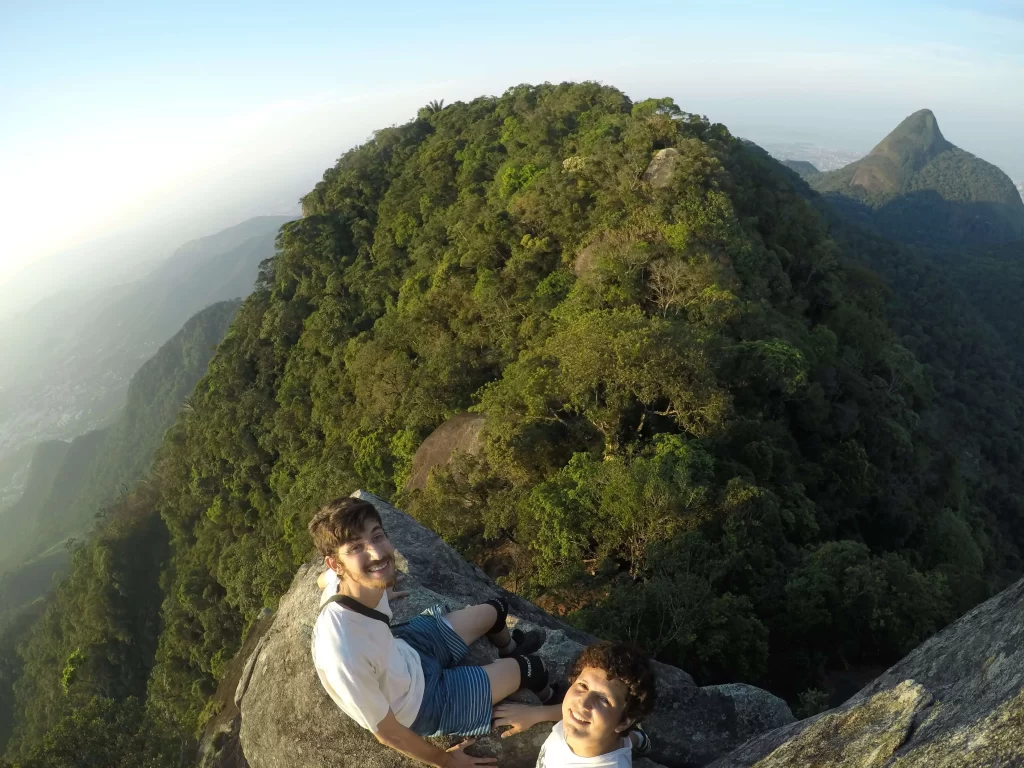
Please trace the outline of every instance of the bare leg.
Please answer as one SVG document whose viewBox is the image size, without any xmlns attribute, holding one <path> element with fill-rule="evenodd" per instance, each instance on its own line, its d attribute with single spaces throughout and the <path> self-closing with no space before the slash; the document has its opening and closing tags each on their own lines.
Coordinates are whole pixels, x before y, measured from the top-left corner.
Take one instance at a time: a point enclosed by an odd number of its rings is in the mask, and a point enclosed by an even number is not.
<svg viewBox="0 0 1024 768">
<path fill-rule="evenodd" d="M 462 640 L 469 646 L 488 632 L 495 624 L 498 614 L 494 606 L 486 604 L 479 604 L 446 614 L 445 617 Z M 500 648 L 506 647 L 511 639 L 507 628 L 503 628 L 500 632 L 487 636 L 494 645 Z"/>
<path fill-rule="evenodd" d="M 482 667 L 490 681 L 492 704 L 496 704 L 518 690 L 520 685 L 521 675 L 518 662 L 513 659 L 502 659 Z"/>
</svg>

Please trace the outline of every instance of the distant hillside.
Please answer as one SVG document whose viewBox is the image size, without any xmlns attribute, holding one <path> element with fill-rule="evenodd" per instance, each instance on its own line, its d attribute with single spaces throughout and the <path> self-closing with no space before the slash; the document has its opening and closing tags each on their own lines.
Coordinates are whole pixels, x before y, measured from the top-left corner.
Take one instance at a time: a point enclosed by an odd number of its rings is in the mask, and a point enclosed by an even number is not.
<svg viewBox="0 0 1024 768">
<path fill-rule="evenodd" d="M 841 169 L 807 178 L 812 187 L 825 195 L 849 218 L 871 227 L 886 236 L 912 243 L 944 246 L 996 244 L 1024 237 L 1024 203 L 1010 179 L 997 167 L 953 145 L 944 138 L 932 111 L 921 110 L 906 118 L 865 157 Z"/>
<path fill-rule="evenodd" d="M 192 316 L 212 303 L 247 296 L 252 290 L 261 262 L 273 255 L 276 233 L 288 217 L 258 217 L 213 235 L 185 244 L 148 276 L 136 282 L 90 291 L 70 291 L 42 302 L 7 328 L 0 342 L 0 418 L 0 466 L 0 485 L 0 493 L 18 489 L 17 477 L 23 476 L 23 463 L 3 461 L 25 445 L 50 440 L 66 440 L 105 425 L 122 405 L 131 376 Z"/>
<path fill-rule="evenodd" d="M 808 179 L 820 175 L 821 171 L 808 161 L 798 160 L 784 160 L 783 165 L 798 173 L 803 178 Z"/>
<path fill-rule="evenodd" d="M 0 516 L 7 506 L 18 499 L 27 481 L 31 459 L 34 447 L 29 444 L 18 450 L 0 457 Z"/>
<path fill-rule="evenodd" d="M 13 683 L 21 674 L 21 656 L 15 651 L 45 607 L 41 598 L 53 589 L 55 575 L 64 573 L 75 558 L 81 559 L 85 550 L 80 540 L 93 526 L 96 513 L 101 509 L 104 521 L 92 544 L 107 536 L 120 536 L 124 546 L 137 553 L 144 544 L 132 536 L 167 539 L 150 501 L 139 498 L 138 492 L 126 493 L 145 475 L 167 428 L 174 422 L 183 402 L 205 371 L 217 346 L 223 338 L 240 305 L 239 301 L 216 303 L 190 319 L 132 378 L 123 412 L 110 427 L 88 433 L 70 442 L 49 441 L 34 448 L 25 491 L 16 505 L 0 513 L 0 751 L 9 739 L 15 714 Z M 160 546 L 149 543 L 146 550 L 151 583 L 160 570 Z M 144 588 L 145 580 L 136 573 L 129 584 L 119 584 L 111 593 L 120 594 Z M 139 521 L 131 505 L 149 510 L 148 519 Z M 79 538 L 77 546 L 66 546 L 64 540 L 73 535 Z M 140 643 L 137 633 L 129 644 L 138 651 Z M 100 571 L 109 562 L 97 560 Z"/>
<path fill-rule="evenodd" d="M 8 570 L 63 542 L 68 536 L 84 534 L 91 526 L 95 513 L 114 501 L 120 489 L 128 490 L 145 474 L 166 430 L 174 421 L 183 401 L 206 370 L 209 361 L 239 307 L 238 301 L 216 303 L 190 319 L 131 379 L 123 412 L 108 428 L 91 431 L 69 442 L 51 441 L 40 444 L 33 454 L 28 483 L 20 499 L 0 514 L 0 572 Z"/>
<path fill-rule="evenodd" d="M 32 453 L 27 483 L 19 499 L 0 514 L 0 570 L 7 558 L 17 551 L 19 544 L 27 538 L 33 521 L 45 505 L 71 449 L 71 443 L 59 441 L 48 441 L 38 445 Z"/>
</svg>

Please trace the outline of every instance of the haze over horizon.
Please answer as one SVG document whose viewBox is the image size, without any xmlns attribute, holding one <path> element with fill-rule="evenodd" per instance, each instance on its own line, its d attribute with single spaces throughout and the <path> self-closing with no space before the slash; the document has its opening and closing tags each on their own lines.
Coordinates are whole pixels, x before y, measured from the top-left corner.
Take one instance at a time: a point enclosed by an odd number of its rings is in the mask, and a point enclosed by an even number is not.
<svg viewBox="0 0 1024 768">
<path fill-rule="evenodd" d="M 670 95 L 683 108 L 726 124 L 732 132 L 760 143 L 804 142 L 857 154 L 864 154 L 910 112 L 930 107 L 950 142 L 998 165 L 1016 180 L 1024 179 L 1024 154 L 1018 149 L 1024 102 L 1007 97 L 1024 83 L 1024 6 L 995 0 L 981 4 L 861 3 L 834 7 L 719 4 L 712 8 L 651 2 L 620 9 L 608 2 L 544 7 L 546 24 L 536 27 L 534 8 L 520 7 L 515 17 L 466 3 L 444 10 L 404 3 L 384 9 L 314 3 L 284 17 L 270 4 L 210 8 L 195 2 L 146 9 L 118 2 L 96 10 L 57 2 L 7 9 L 0 33 L 0 94 L 7 108 L 0 120 L 0 215 L 6 238 L 0 257 L 0 285 L 10 285 L 0 316 L 89 276 L 130 275 L 191 239 L 256 215 L 288 212 L 340 154 L 384 125 L 406 122 L 429 100 L 457 101 L 500 92 L 517 83 L 593 79 L 618 87 L 634 99 Z"/>
</svg>

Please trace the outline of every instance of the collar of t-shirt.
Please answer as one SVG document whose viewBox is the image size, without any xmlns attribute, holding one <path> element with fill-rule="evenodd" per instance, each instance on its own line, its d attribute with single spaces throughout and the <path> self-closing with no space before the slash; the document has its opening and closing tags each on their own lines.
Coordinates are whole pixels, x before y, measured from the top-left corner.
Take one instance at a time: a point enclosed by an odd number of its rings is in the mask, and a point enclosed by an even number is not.
<svg viewBox="0 0 1024 768">
<path fill-rule="evenodd" d="M 328 569 L 325 576 L 326 585 L 321 595 L 320 602 L 321 607 L 333 596 L 338 592 L 340 580 L 338 575 L 335 571 Z M 387 616 L 389 621 L 393 619 L 393 613 L 390 607 L 386 589 L 374 610 Z M 349 610 L 340 604 L 336 603 L 341 610 Z"/>
<path fill-rule="evenodd" d="M 623 738 L 618 748 L 610 752 L 587 758 L 577 756 L 571 749 L 566 740 L 562 721 L 558 721 L 554 726 L 551 734 L 543 747 L 537 763 L 538 768 L 619 768 L 632 765 L 632 754 L 631 743 L 627 737 Z"/>
</svg>

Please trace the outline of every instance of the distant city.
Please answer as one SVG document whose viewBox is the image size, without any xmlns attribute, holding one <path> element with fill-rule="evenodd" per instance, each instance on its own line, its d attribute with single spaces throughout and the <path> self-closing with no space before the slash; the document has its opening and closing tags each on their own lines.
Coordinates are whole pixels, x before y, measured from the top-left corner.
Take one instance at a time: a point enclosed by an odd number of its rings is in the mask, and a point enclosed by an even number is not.
<svg viewBox="0 0 1024 768">
<path fill-rule="evenodd" d="M 860 159 L 865 154 L 850 151 L 824 147 L 808 142 L 778 142 L 774 143 L 761 143 L 762 147 L 778 160 L 803 160 L 811 163 L 820 171 L 826 172 L 841 168 Z"/>
</svg>

